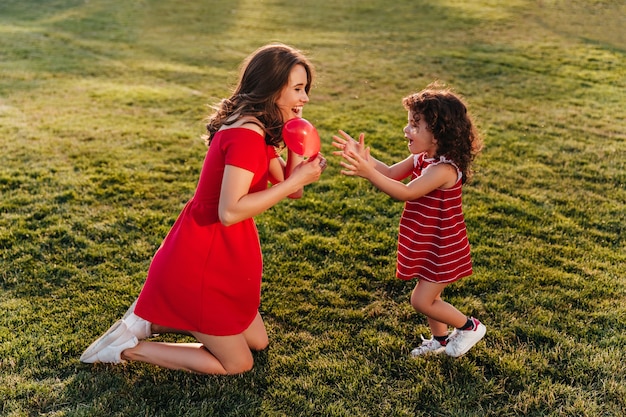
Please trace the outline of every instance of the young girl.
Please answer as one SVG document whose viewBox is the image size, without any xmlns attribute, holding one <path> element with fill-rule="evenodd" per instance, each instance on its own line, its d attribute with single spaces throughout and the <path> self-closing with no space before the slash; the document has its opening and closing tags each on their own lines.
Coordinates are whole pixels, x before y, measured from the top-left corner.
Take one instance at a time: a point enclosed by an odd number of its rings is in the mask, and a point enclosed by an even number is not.
<svg viewBox="0 0 626 417">
<path fill-rule="evenodd" d="M 302 116 L 303 106 L 307 103 L 313 77 L 313 67 L 302 53 L 286 45 L 272 44 L 258 49 L 244 62 L 238 85 L 230 98 L 222 100 L 209 120 L 206 140 L 209 146 L 195 194 L 185 207 L 153 258 L 144 286 L 138 298 L 124 316 L 82 353 L 81 361 L 87 363 L 101 362 L 118 363 L 128 360 L 141 361 L 172 369 L 182 369 L 205 374 L 235 374 L 250 370 L 253 365 L 252 350 L 262 350 L 268 346 L 267 332 L 259 312 L 262 264 L 258 233 L 253 218 L 273 206 L 286 197 L 297 198 L 301 196 L 303 187 L 319 179 L 327 161 L 321 156 L 304 161 L 302 157 L 288 151 L 286 162 L 276 154 L 276 148 L 282 146 L 281 128 L 287 120 Z M 163 343 L 142 341 L 155 333 L 176 333 L 192 335 L 199 343 Z"/>
<path fill-rule="evenodd" d="M 406 202 L 400 222 L 398 244 L 396 277 L 403 280 L 419 279 L 411 295 L 412 306 L 427 317 L 432 336 L 411 352 L 412 356 L 444 352 L 453 357 L 462 356 L 485 335 L 486 328 L 479 320 L 466 316 L 454 307 L 441 299 L 441 293 L 448 284 L 472 274 L 472 264 L 461 202 L 462 186 L 471 176 L 471 163 L 481 147 L 481 141 L 461 99 L 449 90 L 432 83 L 424 90 L 403 99 L 403 104 L 408 113 L 408 125 L 403 129 L 411 155 L 390 167 L 370 156 L 370 148 L 364 146 L 364 134 L 360 135 L 358 143 L 346 133 L 340 130 L 341 137 L 335 135 L 333 145 L 341 150 L 333 153 L 344 157 L 342 174 L 363 177 L 392 198 Z M 411 180 L 406 184 L 400 181 L 410 176 Z M 449 325 L 456 329 L 448 334 Z"/>
</svg>

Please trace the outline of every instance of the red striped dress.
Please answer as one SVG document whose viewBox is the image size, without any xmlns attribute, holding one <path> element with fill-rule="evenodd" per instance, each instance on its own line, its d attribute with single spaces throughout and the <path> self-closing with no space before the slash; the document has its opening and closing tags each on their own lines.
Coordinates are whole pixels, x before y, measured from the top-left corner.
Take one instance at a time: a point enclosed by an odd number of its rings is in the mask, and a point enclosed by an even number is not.
<svg viewBox="0 0 626 417">
<path fill-rule="evenodd" d="M 472 274 L 472 264 L 464 217 L 462 210 L 462 176 L 457 166 L 458 180 L 453 187 L 446 189 L 437 189 L 415 200 L 407 201 L 400 221 L 397 257 L 397 278 L 404 280 L 416 278 L 438 283 L 449 283 Z M 428 166 L 444 163 L 455 165 L 444 157 L 438 159 L 426 158 L 426 153 L 415 155 L 414 169 L 412 175 L 412 179 L 418 178 Z"/>
</svg>

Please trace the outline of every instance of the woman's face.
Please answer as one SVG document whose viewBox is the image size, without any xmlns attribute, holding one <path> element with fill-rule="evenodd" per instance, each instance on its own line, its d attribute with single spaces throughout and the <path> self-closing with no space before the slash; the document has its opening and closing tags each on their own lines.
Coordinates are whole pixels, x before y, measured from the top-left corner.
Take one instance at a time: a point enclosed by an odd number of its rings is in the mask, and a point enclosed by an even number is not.
<svg viewBox="0 0 626 417">
<path fill-rule="evenodd" d="M 302 117 L 302 111 L 303 107 L 309 100 L 308 96 L 305 90 L 307 83 L 307 72 L 303 65 L 298 64 L 293 67 L 290 73 L 288 82 L 283 88 L 277 101 L 276 104 L 279 108 L 282 115 L 283 123 L 293 118 Z"/>
<path fill-rule="evenodd" d="M 429 128 L 421 116 L 418 122 L 415 122 L 413 111 L 408 111 L 408 123 L 404 130 L 405 138 L 408 139 L 408 145 L 409 151 L 413 154 L 418 154 L 424 152 L 426 152 L 429 157 L 434 157 L 437 150 L 437 142 Z"/>
</svg>

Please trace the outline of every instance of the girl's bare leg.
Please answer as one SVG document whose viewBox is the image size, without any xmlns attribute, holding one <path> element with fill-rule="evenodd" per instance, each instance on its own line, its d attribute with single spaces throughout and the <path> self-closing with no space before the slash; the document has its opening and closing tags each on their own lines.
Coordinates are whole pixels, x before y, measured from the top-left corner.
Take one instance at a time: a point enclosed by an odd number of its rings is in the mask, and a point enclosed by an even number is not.
<svg viewBox="0 0 626 417">
<path fill-rule="evenodd" d="M 250 370 L 254 364 L 251 350 L 263 350 L 268 344 L 266 331 L 261 317 L 258 313 L 251 325 L 241 334 L 229 336 L 212 336 L 196 332 L 190 332 L 201 343 L 176 343 L 142 342 L 135 347 L 124 351 L 122 355 L 124 359 L 140 361 L 171 369 L 180 369 L 203 374 L 236 374 Z"/>
<path fill-rule="evenodd" d="M 411 295 L 411 304 L 415 310 L 427 316 L 432 335 L 441 336 L 448 333 L 448 325 L 457 328 L 464 326 L 467 320 L 467 316 L 462 313 L 453 306 L 441 299 L 441 293 L 448 284 L 439 284 L 426 281 L 420 281 L 415 287 Z"/>
</svg>

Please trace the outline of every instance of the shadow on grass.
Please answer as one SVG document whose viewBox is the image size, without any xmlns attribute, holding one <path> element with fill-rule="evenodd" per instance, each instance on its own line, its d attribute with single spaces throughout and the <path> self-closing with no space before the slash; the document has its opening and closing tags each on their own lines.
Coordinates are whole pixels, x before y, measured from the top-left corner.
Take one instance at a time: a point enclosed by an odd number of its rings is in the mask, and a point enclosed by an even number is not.
<svg viewBox="0 0 626 417">
<path fill-rule="evenodd" d="M 177 416 L 247 416 L 260 415 L 264 399 L 268 386 L 268 352 L 255 353 L 255 366 L 253 370 L 242 375 L 226 376 L 209 376 L 192 374 L 184 371 L 172 371 L 141 363 L 128 363 L 120 365 L 97 364 L 93 365 L 82 364 L 78 365 L 76 374 L 72 381 L 67 384 L 63 394 L 64 408 L 74 410 L 71 415 L 108 416 L 111 410 L 116 410 L 116 415 Z"/>
</svg>

